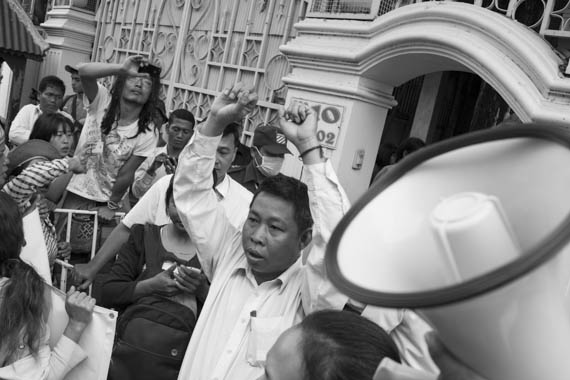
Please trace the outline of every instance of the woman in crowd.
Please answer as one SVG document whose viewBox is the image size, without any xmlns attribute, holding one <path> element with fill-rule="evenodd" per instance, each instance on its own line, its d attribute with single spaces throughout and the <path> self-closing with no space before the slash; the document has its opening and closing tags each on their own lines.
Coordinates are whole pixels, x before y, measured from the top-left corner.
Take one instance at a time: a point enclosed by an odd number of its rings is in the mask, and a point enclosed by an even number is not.
<svg viewBox="0 0 570 380">
<path fill-rule="evenodd" d="M 30 135 L 29 140 L 36 139 L 47 141 L 54 146 L 62 157 L 65 157 L 71 154 L 71 148 L 74 144 L 73 125 L 71 121 L 63 115 L 56 113 L 49 114 L 44 114 L 40 115 L 34 124 Z"/>
<path fill-rule="evenodd" d="M 16 203 L 7 194 L 0 192 L 0 267 L 0 379 L 53 380 L 61 379 L 87 356 L 77 344 L 85 328 L 91 321 L 95 300 L 83 293 L 78 292 L 72 287 L 66 296 L 66 310 L 69 316 L 69 321 L 62 336 L 52 351 L 48 344 L 50 334 L 49 327 L 46 322 L 51 308 L 51 297 L 50 290 L 35 270 L 19 258 L 21 249 L 25 244 L 21 214 Z"/>
<path fill-rule="evenodd" d="M 268 353 L 265 368 L 265 374 L 260 380 L 341 380 L 345 379 L 356 380 L 371 380 L 379 364 L 385 357 L 399 363 L 400 357 L 396 345 L 385 331 L 373 322 L 353 312 L 330 310 L 325 310 L 310 314 L 298 325 L 289 329 L 282 334 Z"/>
<path fill-rule="evenodd" d="M 33 139 L 22 144 L 8 154 L 9 163 L 7 172 L 9 180 L 1 190 L 10 195 L 16 202 L 23 214 L 37 207 L 40 215 L 41 224 L 51 267 L 57 255 L 68 259 L 70 252 L 69 244 L 65 242 L 58 242 L 56 231 L 49 214 L 54 207 L 42 194 L 46 191 L 51 182 L 68 172 L 79 173 L 83 172 L 84 168 L 77 157 L 68 157 L 62 158 L 56 147 L 43 140 Z"/>
</svg>

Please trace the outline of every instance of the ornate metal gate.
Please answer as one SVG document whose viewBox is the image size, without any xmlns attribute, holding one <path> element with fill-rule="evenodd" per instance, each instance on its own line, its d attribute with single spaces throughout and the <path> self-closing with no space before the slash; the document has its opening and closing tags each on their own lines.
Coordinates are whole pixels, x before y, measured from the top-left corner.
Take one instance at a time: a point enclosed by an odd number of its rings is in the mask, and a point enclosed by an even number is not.
<svg viewBox="0 0 570 380">
<path fill-rule="evenodd" d="M 247 144 L 255 127 L 275 120 L 277 105 L 284 103 L 286 88 L 281 79 L 290 69 L 287 59 L 279 51 L 279 47 L 294 36 L 293 24 L 303 18 L 307 9 L 306 0 L 102 0 L 97 13 L 97 29 L 92 57 L 95 61 L 120 62 L 128 55 L 141 54 L 162 66 L 162 96 L 168 109 L 187 108 L 199 118 L 206 117 L 212 100 L 222 89 L 236 81 L 242 81 L 252 86 L 259 95 L 258 107 L 244 124 L 244 136 Z"/>
</svg>

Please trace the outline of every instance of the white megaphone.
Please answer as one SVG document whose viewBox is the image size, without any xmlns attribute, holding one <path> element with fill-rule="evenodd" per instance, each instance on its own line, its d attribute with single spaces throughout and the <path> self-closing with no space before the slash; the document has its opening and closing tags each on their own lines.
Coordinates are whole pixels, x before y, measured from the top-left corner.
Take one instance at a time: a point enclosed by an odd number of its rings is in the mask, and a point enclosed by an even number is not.
<svg viewBox="0 0 570 380">
<path fill-rule="evenodd" d="M 533 125 L 499 128 L 462 136 L 429 146 L 407 157 L 370 188 L 339 223 L 330 240 L 326 255 L 327 271 L 334 284 L 351 298 L 376 306 L 416 309 L 432 324 L 449 350 L 488 380 L 570 380 L 570 302 L 568 291 L 570 275 L 570 134 L 565 130 Z"/>
</svg>

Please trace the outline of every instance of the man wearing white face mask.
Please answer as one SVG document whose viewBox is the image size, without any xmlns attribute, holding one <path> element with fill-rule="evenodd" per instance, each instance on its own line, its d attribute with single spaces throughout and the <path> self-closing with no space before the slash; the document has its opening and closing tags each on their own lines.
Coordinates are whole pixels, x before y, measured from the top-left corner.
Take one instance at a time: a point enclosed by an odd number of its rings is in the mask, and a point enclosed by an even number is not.
<svg viewBox="0 0 570 380">
<path fill-rule="evenodd" d="M 228 173 L 232 178 L 253 193 L 254 193 L 261 183 L 265 178 L 277 175 L 280 171 L 283 164 L 285 154 L 291 154 L 287 147 L 287 140 L 283 134 L 276 128 L 268 125 L 264 125 L 256 128 L 251 149 L 252 161 L 246 166 L 231 170 Z"/>
</svg>

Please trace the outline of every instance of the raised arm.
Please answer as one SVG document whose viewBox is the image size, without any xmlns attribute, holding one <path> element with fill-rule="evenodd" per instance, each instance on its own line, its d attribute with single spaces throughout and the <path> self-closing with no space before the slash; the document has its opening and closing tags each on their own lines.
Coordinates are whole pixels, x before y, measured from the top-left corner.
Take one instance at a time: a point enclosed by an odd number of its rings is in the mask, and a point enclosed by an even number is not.
<svg viewBox="0 0 570 380">
<path fill-rule="evenodd" d="M 316 310 L 328 308 L 341 309 L 349 299 L 337 290 L 327 278 L 324 257 L 326 245 L 334 228 L 350 206 L 348 199 L 340 184 L 331 164 L 322 155 L 320 145 L 316 137 L 317 127 L 316 117 L 307 105 L 294 101 L 286 110 L 281 109 L 279 124 L 284 134 L 297 148 L 303 161 L 306 175 L 305 179 L 308 189 L 311 213 L 314 223 L 312 244 L 309 249 L 308 255 L 304 255 L 304 282 L 302 290 L 303 307 L 307 314 Z"/>
<path fill-rule="evenodd" d="M 77 68 L 79 73 L 85 94 L 90 102 L 94 100 L 98 92 L 97 79 L 99 78 L 116 75 L 141 76 L 148 76 L 148 74 L 138 72 L 139 67 L 148 65 L 148 61 L 142 56 L 130 56 L 121 64 L 95 62 L 79 64 Z"/>
<path fill-rule="evenodd" d="M 230 246 L 241 245 L 240 232 L 234 227 L 229 222 L 223 209 L 218 203 L 217 195 L 212 188 L 213 182 L 212 173 L 214 169 L 216 150 L 225 127 L 231 123 L 242 119 L 253 107 L 257 101 L 257 96 L 250 93 L 239 84 L 219 95 L 212 105 L 207 121 L 196 131 L 189 145 L 187 145 L 180 155 L 174 182 L 174 198 L 178 211 L 183 222 L 197 248 L 202 268 L 207 277 L 211 280 L 221 256 L 228 251 Z"/>
</svg>

